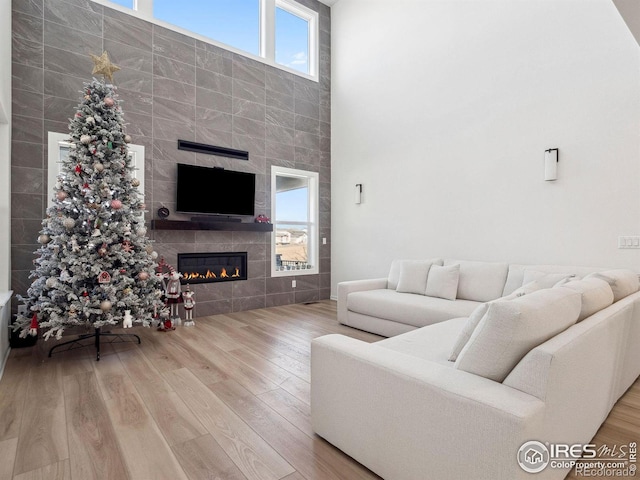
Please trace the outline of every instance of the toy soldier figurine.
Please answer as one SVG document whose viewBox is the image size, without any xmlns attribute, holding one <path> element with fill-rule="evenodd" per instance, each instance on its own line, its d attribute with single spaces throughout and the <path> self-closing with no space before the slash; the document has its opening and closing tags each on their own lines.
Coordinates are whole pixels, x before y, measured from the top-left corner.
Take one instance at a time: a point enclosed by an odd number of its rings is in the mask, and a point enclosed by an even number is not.
<svg viewBox="0 0 640 480">
<path fill-rule="evenodd" d="M 193 310 L 195 306 L 195 301 L 194 297 L 195 293 L 190 290 L 189 284 L 187 284 L 186 290 L 183 294 L 184 304 L 183 304 L 185 311 L 185 319 L 184 326 L 191 326 L 195 325 L 193 318 Z"/>
</svg>

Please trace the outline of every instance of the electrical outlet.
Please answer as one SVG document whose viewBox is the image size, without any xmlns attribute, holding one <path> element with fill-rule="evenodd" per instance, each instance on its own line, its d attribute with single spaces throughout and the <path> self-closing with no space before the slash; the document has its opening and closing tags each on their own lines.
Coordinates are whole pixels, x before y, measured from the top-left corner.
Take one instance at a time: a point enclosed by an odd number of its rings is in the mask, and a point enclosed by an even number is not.
<svg viewBox="0 0 640 480">
<path fill-rule="evenodd" d="M 323 237 L 322 240 L 322 244 L 325 245 L 327 244 L 327 240 L 326 237 Z"/>
<path fill-rule="evenodd" d="M 640 249 L 640 236 L 618 236 L 618 249 Z"/>
<path fill-rule="evenodd" d="M 292 280 L 292 288 L 296 288 L 297 284 L 296 280 Z"/>
</svg>

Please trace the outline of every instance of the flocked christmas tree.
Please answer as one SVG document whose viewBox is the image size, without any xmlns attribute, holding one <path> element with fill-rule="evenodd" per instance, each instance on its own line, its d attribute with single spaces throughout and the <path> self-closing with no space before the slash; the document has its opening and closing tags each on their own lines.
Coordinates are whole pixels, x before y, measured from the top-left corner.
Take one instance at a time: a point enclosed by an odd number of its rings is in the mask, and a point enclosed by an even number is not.
<svg viewBox="0 0 640 480">
<path fill-rule="evenodd" d="M 129 310 L 133 321 L 148 326 L 161 303 L 160 283 L 155 274 L 155 253 L 147 236 L 144 221 L 144 206 L 128 149 L 131 138 L 123 130 L 123 114 L 112 84 L 94 79 L 84 85 L 83 98 L 70 124 L 70 153 L 63 161 L 53 195 L 54 204 L 48 208 L 38 240 L 41 245 L 31 276 L 34 280 L 25 297 L 21 297 L 27 308 L 27 315 L 19 315 L 15 325 L 23 337 L 41 330 L 45 340 L 53 336 L 59 339 L 66 327 L 82 325 L 98 329 L 104 326 L 118 324 Z M 103 74 L 112 81 L 112 73 L 119 68 L 110 63 L 106 52 L 100 57 L 92 56 L 96 65 L 93 72 Z"/>
</svg>

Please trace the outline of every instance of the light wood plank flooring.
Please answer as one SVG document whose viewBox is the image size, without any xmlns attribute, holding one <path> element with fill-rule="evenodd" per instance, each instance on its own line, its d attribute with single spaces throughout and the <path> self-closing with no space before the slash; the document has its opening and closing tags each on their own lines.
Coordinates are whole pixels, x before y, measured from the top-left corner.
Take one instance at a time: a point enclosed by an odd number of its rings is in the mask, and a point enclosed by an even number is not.
<svg viewBox="0 0 640 480">
<path fill-rule="evenodd" d="M 325 301 L 308 305 L 295 305 L 200 318 L 194 327 L 182 327 L 166 333 L 140 328 L 133 330 L 142 337 L 142 344 L 103 345 L 101 361 L 96 362 L 93 347 L 47 357 L 48 349 L 56 343 L 39 341 L 35 348 L 12 350 L 0 385 L 0 480 L 52 479 L 69 480 L 106 479 L 156 480 L 161 479 L 243 480 L 264 479 L 308 480 L 325 479 L 363 480 L 380 478 L 314 434 L 310 422 L 309 359 L 311 339 L 325 334 L 340 333 L 369 342 L 380 337 L 337 324 L 335 302 Z M 610 444 L 638 441 L 640 426 L 640 380 L 622 397 L 594 440 Z"/>
</svg>

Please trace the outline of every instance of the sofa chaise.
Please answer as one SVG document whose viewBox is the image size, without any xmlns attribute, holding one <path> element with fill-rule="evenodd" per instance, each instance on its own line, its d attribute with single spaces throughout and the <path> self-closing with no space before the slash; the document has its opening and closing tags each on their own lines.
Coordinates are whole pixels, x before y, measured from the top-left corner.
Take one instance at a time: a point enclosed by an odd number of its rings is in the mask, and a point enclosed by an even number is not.
<svg viewBox="0 0 640 480">
<path fill-rule="evenodd" d="M 447 310 L 441 302 L 431 302 L 424 293 L 397 292 L 403 271 L 410 288 L 420 292 L 425 283 L 415 280 L 425 273 L 412 262 L 395 262 L 388 279 L 348 282 L 339 287 L 340 322 L 393 337 L 371 344 L 341 335 L 329 335 L 313 340 L 311 354 L 311 421 L 315 432 L 387 480 L 455 479 L 517 479 L 534 477 L 519 465 L 519 449 L 527 442 L 535 440 L 545 444 L 588 444 L 616 402 L 640 374 L 640 298 L 638 277 L 634 272 L 576 267 L 507 265 L 435 261 L 425 262 L 442 267 L 460 265 L 457 294 L 467 298 L 441 301 L 459 305 Z M 348 299 L 354 293 L 384 290 L 373 310 L 362 310 L 364 302 Z M 545 464 L 535 479 L 564 479 L 570 467 L 556 468 Z M 426 297 L 426 303 L 400 301 L 389 293 Z M 489 282 L 482 283 L 480 271 L 496 274 Z M 382 318 L 395 308 L 404 309 L 401 316 Z M 392 298 L 393 308 L 383 303 L 384 298 Z"/>
</svg>

